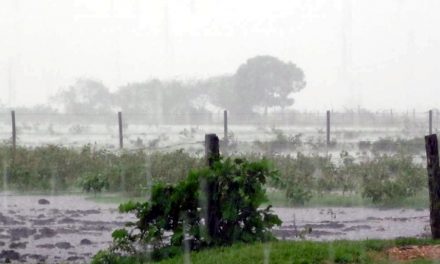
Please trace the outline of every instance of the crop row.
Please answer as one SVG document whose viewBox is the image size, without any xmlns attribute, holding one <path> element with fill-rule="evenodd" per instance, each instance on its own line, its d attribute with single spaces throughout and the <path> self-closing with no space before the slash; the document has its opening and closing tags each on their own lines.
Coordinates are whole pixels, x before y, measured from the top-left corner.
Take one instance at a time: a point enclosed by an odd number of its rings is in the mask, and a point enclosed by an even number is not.
<svg viewBox="0 0 440 264">
<path fill-rule="evenodd" d="M 93 190 L 93 186 L 84 187 L 84 182 L 88 179 L 99 178 L 109 192 L 122 192 L 132 195 L 141 195 L 155 182 L 175 183 L 185 178 L 191 169 L 205 167 L 204 157 L 191 155 L 181 150 L 170 152 L 121 151 L 117 153 L 87 145 L 80 150 L 53 145 L 30 148 L 19 147 L 14 151 L 7 145 L 1 145 L 0 150 L 0 158 L 3 174 L 0 180 L 4 190 L 8 189 L 22 191 L 50 191 L 55 192 L 77 190 L 82 183 L 84 190 Z M 280 175 L 279 180 L 269 182 L 269 187 L 285 191 L 285 198 L 292 204 L 304 204 L 314 196 L 321 196 L 327 193 L 339 193 L 343 195 L 350 193 L 358 193 L 375 203 L 383 203 L 411 196 L 424 189 L 427 185 L 426 171 L 423 166 L 413 161 L 413 156 L 405 153 L 383 154 L 376 153 L 371 156 L 361 158 L 353 156 L 343 150 L 337 158 L 327 155 L 304 155 L 299 152 L 295 155 L 255 154 L 245 154 L 248 160 L 268 159 Z"/>
</svg>

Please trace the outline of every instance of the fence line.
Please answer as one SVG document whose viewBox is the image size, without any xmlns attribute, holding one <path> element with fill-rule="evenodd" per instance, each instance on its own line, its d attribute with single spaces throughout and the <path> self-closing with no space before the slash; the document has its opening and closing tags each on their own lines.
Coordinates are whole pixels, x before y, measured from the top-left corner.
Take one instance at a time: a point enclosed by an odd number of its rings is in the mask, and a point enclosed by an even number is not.
<svg viewBox="0 0 440 264">
<path fill-rule="evenodd" d="M 9 113 L 0 113 L 0 135 L 11 135 L 0 140 L 10 140 L 14 147 L 24 137 L 40 136 L 55 137 L 76 136 L 80 137 L 91 136 L 110 136 L 111 140 L 118 138 L 119 148 L 124 148 L 124 140 L 134 136 L 140 137 L 157 136 L 161 134 L 176 134 L 171 127 L 165 131 L 145 132 L 146 126 L 155 128 L 170 126 L 190 126 L 190 130 L 185 129 L 177 133 L 184 136 L 200 133 L 200 131 L 192 131 L 194 126 L 198 129 L 206 125 L 204 133 L 215 132 L 221 134 L 223 131 L 223 139 L 226 147 L 231 137 L 236 136 L 232 131 L 236 131 L 245 126 L 255 126 L 255 129 L 263 131 L 257 135 L 262 136 L 267 129 L 281 127 L 296 128 L 296 133 L 313 133 L 314 128 L 318 134 L 325 130 L 325 138 L 328 147 L 332 141 L 332 137 L 337 133 L 349 133 L 350 128 L 359 127 L 360 131 L 367 127 L 400 130 L 418 129 L 418 134 L 436 133 L 440 120 L 438 110 L 430 110 L 425 112 L 397 113 L 392 111 L 379 113 L 350 111 L 344 112 L 329 111 L 323 112 L 305 112 L 271 113 L 266 115 L 238 113 L 226 111 L 204 114 L 200 113 L 184 114 L 166 114 L 152 118 L 153 113 L 124 113 L 120 112 L 113 114 L 81 113 L 31 113 L 27 112 L 21 113 L 13 110 Z M 164 116 L 181 117 L 186 117 L 178 122 L 173 123 Z M 168 148 L 181 145 L 190 145 L 185 143 L 166 146 L 159 148 Z M 93 126 L 101 126 L 101 132 L 93 131 Z M 12 124 L 12 133 L 7 131 L 8 123 Z M 92 139 L 88 140 L 96 142 L 103 139 Z M 70 119 L 68 117 L 80 117 Z"/>
</svg>

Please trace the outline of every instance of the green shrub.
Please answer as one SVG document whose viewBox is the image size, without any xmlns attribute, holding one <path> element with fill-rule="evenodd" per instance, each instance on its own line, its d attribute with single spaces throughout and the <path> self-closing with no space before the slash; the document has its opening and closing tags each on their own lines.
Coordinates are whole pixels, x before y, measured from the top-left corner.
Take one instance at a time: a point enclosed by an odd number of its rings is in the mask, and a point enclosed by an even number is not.
<svg viewBox="0 0 440 264">
<path fill-rule="evenodd" d="M 310 190 L 305 189 L 303 186 L 295 184 L 296 183 L 292 183 L 287 185 L 286 190 L 286 197 L 288 202 L 293 205 L 303 205 L 307 202 L 312 198 L 312 194 Z"/>
<path fill-rule="evenodd" d="M 300 153 L 298 153 L 296 158 L 289 155 L 285 156 L 277 156 L 271 157 L 272 161 L 277 169 L 279 170 L 280 177 L 280 181 L 276 182 L 270 182 L 275 187 L 285 190 L 286 194 L 286 198 L 289 203 L 295 205 L 302 205 L 311 199 L 312 195 L 311 191 L 313 190 L 313 175 L 315 170 L 315 166 L 312 158 L 304 156 Z"/>
<path fill-rule="evenodd" d="M 337 179 L 337 169 L 336 164 L 333 163 L 331 159 L 331 155 L 326 156 L 316 156 L 314 160 L 315 164 L 314 163 L 315 169 L 314 175 L 316 182 L 316 190 L 321 196 L 325 192 L 330 192 L 334 190 L 342 189 L 341 183 Z"/>
<path fill-rule="evenodd" d="M 337 188 L 342 191 L 343 196 L 347 192 L 351 192 L 356 190 L 356 188 L 359 183 L 358 174 L 359 166 L 355 162 L 354 157 L 350 155 L 347 151 L 342 151 L 340 154 L 340 158 L 341 164 L 337 167 L 336 172 L 336 180 L 335 178 Z"/>
<path fill-rule="evenodd" d="M 120 264 L 141 264 L 148 263 L 149 257 L 150 256 L 144 255 L 143 255 L 121 256 L 107 250 L 101 250 L 91 259 L 91 264 L 111 264 L 115 263 Z"/>
<path fill-rule="evenodd" d="M 272 156 L 271 159 L 279 171 L 281 176 L 281 181 L 273 186 L 282 189 L 286 191 L 286 198 L 289 203 L 295 205 L 303 205 L 312 198 L 312 192 L 315 191 L 321 194 L 324 192 L 329 192 L 333 190 L 338 189 L 342 186 L 337 177 L 337 167 L 331 160 L 331 156 L 306 156 L 300 153 L 299 152 L 295 158 L 289 155 L 285 156 Z"/>
<path fill-rule="evenodd" d="M 420 153 L 424 151 L 424 138 L 400 139 L 385 138 L 381 138 L 371 144 L 371 148 L 373 152 L 377 153 L 378 152 L 413 153 Z"/>
<path fill-rule="evenodd" d="M 286 150 L 299 148 L 303 145 L 302 140 L 302 135 L 301 133 L 293 135 L 287 135 L 280 129 L 272 128 L 272 132 L 276 138 L 271 141 L 267 141 L 263 142 L 257 140 L 253 143 L 259 148 L 265 152 L 271 154 Z"/>
<path fill-rule="evenodd" d="M 111 162 L 108 167 L 110 168 L 109 170 L 110 190 L 119 192 L 123 192 L 134 196 L 142 194 L 145 190 L 148 184 L 148 180 L 153 180 L 147 178 L 147 162 L 148 158 L 147 154 L 140 150 L 135 152 L 124 151 Z"/>
<path fill-rule="evenodd" d="M 427 185 L 425 175 L 425 171 L 421 165 L 414 164 L 410 156 L 400 154 L 389 156 L 387 155 L 375 156 L 373 160 L 367 163 L 361 163 L 359 171 L 362 177 L 362 196 L 371 199 L 373 203 L 380 204 L 385 204 L 394 202 L 400 199 L 413 196 L 425 186 Z"/>
<path fill-rule="evenodd" d="M 171 152 L 167 153 L 163 153 L 157 152 L 153 153 L 148 157 L 151 171 L 151 175 L 154 177 L 155 181 L 159 181 L 169 183 L 175 183 L 186 178 L 190 170 L 203 167 L 205 160 L 201 158 L 193 157 L 181 149 Z"/>
<path fill-rule="evenodd" d="M 120 206 L 120 212 L 134 212 L 139 220 L 134 223 L 130 222 L 127 225 L 131 230 L 121 229 L 114 231 L 112 235 L 114 240 L 113 252 L 121 251 L 133 254 L 137 252 L 136 247 L 137 243 L 149 245 L 152 249 L 152 259 L 160 259 L 179 254 L 184 246 L 192 250 L 196 250 L 207 247 L 229 245 L 235 242 L 243 242 L 266 241 L 274 238 L 269 229 L 275 225 L 280 225 L 281 222 L 277 216 L 272 214 L 269 206 L 264 209 L 260 209 L 261 205 L 267 201 L 264 186 L 267 179 L 277 177 L 276 172 L 271 169 L 267 161 L 251 162 L 241 159 L 228 159 L 215 162 L 212 168 L 205 168 L 191 171 L 186 179 L 175 185 L 158 183 L 153 186 L 151 200 L 150 202 L 138 203 L 129 202 Z M 171 232 L 171 236 L 167 238 L 164 232 Z"/>
<path fill-rule="evenodd" d="M 0 160 L 4 176 L 0 178 L 1 185 L 13 190 L 28 191 L 57 191 L 76 190 L 79 177 L 87 175 L 99 175 L 108 180 L 108 190 L 115 192 L 122 191 L 126 194 L 137 196 L 143 194 L 156 181 L 173 184 L 186 178 L 190 170 L 203 168 L 205 160 L 201 157 L 195 157 L 181 150 L 169 152 L 159 152 L 131 151 L 113 152 L 103 149 L 98 149 L 91 144 L 79 149 L 50 145 L 32 148 L 18 147 L 13 157 L 11 145 L 3 144 L 0 148 Z M 334 162 L 330 156 L 307 156 L 299 153 L 295 156 L 288 155 L 268 154 L 266 158 L 272 162 L 279 171 L 280 177 L 276 180 L 270 179 L 266 185 L 285 191 L 286 200 L 292 205 L 302 205 L 307 203 L 313 195 L 334 192 L 356 192 L 378 204 L 387 203 L 400 197 L 410 196 L 427 186 L 426 171 L 411 159 L 410 153 L 424 146 L 420 138 L 409 140 L 395 140 L 393 144 L 399 143 L 396 148 L 404 154 L 386 155 L 375 153 L 373 158 L 366 158 L 361 162 L 357 161 L 345 151 L 341 152 L 340 159 Z M 258 154 L 247 154 L 246 159 L 257 161 L 264 155 Z M 277 139 L 282 140 L 284 136 L 281 133 Z"/>
<path fill-rule="evenodd" d="M 30 191 L 60 191 L 71 190 L 76 186 L 81 176 L 90 175 L 100 175 L 108 180 L 108 191 L 121 191 L 133 195 L 141 195 L 148 185 L 155 181 L 174 183 L 186 177 L 190 169 L 200 167 L 204 159 L 195 157 L 180 150 L 167 153 L 157 152 L 150 154 L 140 151 L 124 151 L 120 153 L 116 153 L 103 149 L 97 149 L 91 145 L 86 145 L 80 149 L 76 149 L 54 145 L 41 146 L 35 148 L 17 147 L 14 157 L 10 145 L 0 145 L 0 160 L 2 168 L 5 172 L 6 184 L 11 190 Z M 3 182 L 3 176 L 0 181 Z"/>
<path fill-rule="evenodd" d="M 87 173 L 83 175 L 80 177 L 78 185 L 82 188 L 83 191 L 88 192 L 93 192 L 96 197 L 97 192 L 101 192 L 104 189 L 108 189 L 109 185 L 108 179 L 102 175 L 98 174 Z"/>
</svg>

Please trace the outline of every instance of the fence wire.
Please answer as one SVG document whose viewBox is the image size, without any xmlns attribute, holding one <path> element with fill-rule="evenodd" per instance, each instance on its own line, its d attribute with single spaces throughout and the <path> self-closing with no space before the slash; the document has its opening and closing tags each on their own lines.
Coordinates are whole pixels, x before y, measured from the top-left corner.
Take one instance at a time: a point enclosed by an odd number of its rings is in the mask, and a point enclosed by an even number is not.
<svg viewBox="0 0 440 264">
<path fill-rule="evenodd" d="M 48 144 L 54 144 L 66 146 L 81 146 L 85 144 L 95 144 L 103 147 L 117 149 L 119 145 L 119 130 L 117 113 L 45 113 L 15 112 L 16 120 L 17 142 L 18 146 L 36 146 Z M 207 133 L 215 133 L 224 138 L 224 117 L 222 112 L 211 113 L 123 113 L 123 133 L 124 147 L 131 150 L 144 149 L 166 149 L 196 147 Z M 376 140 L 380 138 L 407 138 L 420 137 L 429 133 L 428 112 L 409 111 L 403 112 L 390 111 L 373 112 L 359 111 L 330 112 L 330 136 L 332 140 L 339 142 L 347 142 L 367 140 Z M 326 134 L 326 112 L 293 112 L 260 114 L 238 113 L 230 112 L 228 116 L 228 139 L 244 142 L 271 141 L 282 133 L 288 136 L 301 134 L 305 138 L 314 138 L 320 140 L 325 140 Z M 7 142 L 12 140 L 11 113 L 3 111 L 0 115 L 0 141 Z M 440 113 L 433 110 L 432 127 L 434 134 L 438 131 L 440 123 Z"/>
</svg>

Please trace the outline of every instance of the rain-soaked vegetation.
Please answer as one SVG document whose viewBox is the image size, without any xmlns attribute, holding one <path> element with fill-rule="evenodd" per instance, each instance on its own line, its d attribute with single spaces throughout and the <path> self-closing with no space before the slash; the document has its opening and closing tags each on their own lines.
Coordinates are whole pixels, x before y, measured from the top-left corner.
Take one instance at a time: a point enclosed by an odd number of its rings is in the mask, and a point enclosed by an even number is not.
<svg viewBox="0 0 440 264">
<path fill-rule="evenodd" d="M 166 151 L 138 149 L 112 150 L 89 144 L 79 148 L 49 145 L 13 148 L 8 142 L 0 146 L 0 156 L 3 163 L 3 176 L 0 183 L 4 190 L 12 191 L 22 195 L 33 195 L 41 204 L 50 203 L 67 195 L 86 195 L 88 200 L 97 203 L 111 204 L 120 203 L 119 211 L 127 216 L 123 222 L 100 222 L 76 219 L 76 216 L 100 213 L 104 217 L 114 217 L 112 208 L 108 214 L 104 206 L 99 209 L 52 211 L 40 215 L 42 220 L 30 220 L 35 224 L 57 223 L 66 227 L 39 229 L 16 229 L 17 234 L 10 233 L 12 239 L 33 236 L 37 248 L 52 244 L 38 244 L 39 237 L 52 237 L 63 232 L 79 232 L 73 230 L 86 230 L 99 223 L 112 235 L 107 241 L 114 240 L 109 246 L 101 247 L 97 256 L 88 255 L 94 263 L 139 263 L 170 258 L 176 255 L 177 260 L 188 251 L 198 251 L 220 246 L 233 255 L 235 246 L 230 249 L 223 248 L 232 244 L 266 242 L 270 248 L 285 247 L 292 245 L 316 249 L 314 244 L 290 244 L 275 242 L 276 239 L 313 240 L 328 237 L 350 237 L 363 229 L 367 231 L 374 228 L 379 238 L 382 229 L 371 222 L 397 221 L 391 216 L 398 213 L 407 224 L 423 219 L 428 205 L 426 170 L 417 157 L 420 152 L 413 145 L 415 140 L 395 140 L 381 139 L 373 142 L 368 150 L 363 149 L 356 152 L 342 150 L 337 153 L 338 144 L 330 147 L 333 151 L 329 153 L 305 152 L 285 152 L 310 143 L 278 133 L 274 140 L 264 142 L 269 148 L 262 152 L 261 142 L 254 142 L 254 148 L 261 150 L 240 153 L 236 152 L 238 141 L 230 141 L 230 153 L 211 169 L 206 166 L 206 158 L 198 153 L 182 149 Z M 342 259 L 371 262 L 370 254 L 381 256 L 394 244 L 391 240 L 388 245 L 376 250 L 356 246 L 355 251 L 342 252 Z M 390 216 L 359 218 L 357 226 L 353 218 L 357 207 L 409 208 L 406 216 L 396 208 L 384 212 Z M 206 230 L 204 211 L 218 213 L 212 218 L 221 231 L 210 233 Z M 10 216 L 2 214 L 0 220 L 11 227 L 17 224 Z M 314 223 L 309 220 L 317 217 L 321 219 L 331 219 Z M 203 209 L 203 203 L 219 208 Z M 393 233 L 383 232 L 384 238 L 393 237 Z M 78 243 L 89 243 L 90 239 L 83 238 Z M 286 147 L 284 143 L 293 141 L 295 145 Z M 282 210 L 296 207 L 295 212 Z M 365 258 L 358 255 L 358 251 L 364 252 Z M 37 254 L 36 259 L 48 259 Z M 63 246 L 62 241 L 52 246 Z M 73 244 L 67 243 L 65 247 L 72 248 Z M 342 230 L 334 233 L 328 230 Z M 263 244 L 253 244 L 258 248 Z M 190 256 L 197 260 L 198 255 Z M 330 246 L 322 243 L 323 248 Z M 15 248 L 15 241 L 10 248 Z"/>
<path fill-rule="evenodd" d="M 440 199 L 440 173 L 436 135 L 440 130 L 440 115 L 438 91 L 439 48 L 440 0 L 390 0 L 277 0 L 271 1 L 237 0 L 179 0 L 145 1 L 98 0 L 40 1 L 2 0 L 0 8 L 0 263 L 92 263 L 96 264 L 139 263 L 322 263 L 438 263 L 440 259 Z"/>
<path fill-rule="evenodd" d="M 189 154 L 182 150 L 167 152 L 122 151 L 117 153 L 101 149 L 94 149 L 92 145 L 86 145 L 81 150 L 59 146 L 43 146 L 30 149 L 21 147 L 13 151 L 11 147 L 2 145 L 0 154 L 3 161 L 5 175 L 0 180 L 11 190 L 21 191 L 48 192 L 79 191 L 78 189 L 88 192 L 119 192 L 134 196 L 146 195 L 149 187 L 154 183 L 161 182 L 174 184 L 185 179 L 192 169 L 198 169 L 205 166 L 205 158 Z M 243 154 L 236 157 L 257 160 L 264 158 L 280 173 L 279 181 L 269 180 L 266 185 L 272 192 L 283 191 L 287 202 L 292 205 L 304 205 L 312 199 L 332 195 L 347 197 L 359 195 L 375 204 L 384 205 L 395 203 L 424 191 L 427 185 L 426 170 L 421 164 L 414 161 L 412 155 L 403 152 L 393 153 L 375 153 L 371 156 L 355 157 L 342 150 L 336 160 L 330 155 L 307 155 L 300 153 L 292 155 L 266 154 Z"/>
</svg>

